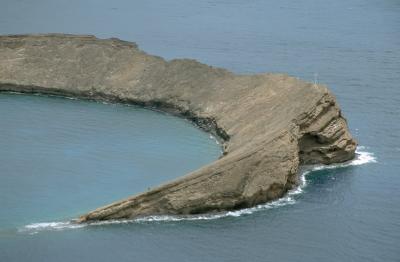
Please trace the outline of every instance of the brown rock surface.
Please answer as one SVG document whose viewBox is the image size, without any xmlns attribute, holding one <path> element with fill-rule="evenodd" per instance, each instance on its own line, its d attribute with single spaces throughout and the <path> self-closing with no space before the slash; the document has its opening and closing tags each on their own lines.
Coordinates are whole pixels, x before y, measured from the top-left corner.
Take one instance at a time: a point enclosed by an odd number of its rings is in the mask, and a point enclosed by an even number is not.
<svg viewBox="0 0 400 262">
<path fill-rule="evenodd" d="M 237 75 L 226 70 L 205 65 L 193 60 L 183 59 L 168 61 L 141 51 L 135 44 L 115 39 L 98 39 L 93 36 L 52 34 L 43 35 L 0 36 L 0 91 L 36 92 L 137 104 L 160 109 L 189 119 L 204 129 L 216 135 L 223 142 L 224 156 L 214 162 L 178 179 L 148 191 L 100 208 L 80 217 L 80 222 L 95 220 L 118 219 L 161 214 L 192 214 L 250 207 L 282 196 L 297 183 L 297 172 L 300 164 L 331 163 L 342 162 L 353 158 L 356 146 L 334 97 L 325 86 L 313 84 L 282 74 Z"/>
</svg>

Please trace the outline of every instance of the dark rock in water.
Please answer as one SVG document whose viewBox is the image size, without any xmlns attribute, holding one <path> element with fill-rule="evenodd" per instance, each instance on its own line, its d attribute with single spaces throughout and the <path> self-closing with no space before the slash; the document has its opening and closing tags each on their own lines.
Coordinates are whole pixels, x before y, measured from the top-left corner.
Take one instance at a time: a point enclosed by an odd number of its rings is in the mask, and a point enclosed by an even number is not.
<svg viewBox="0 0 400 262">
<path fill-rule="evenodd" d="M 354 157 L 356 146 L 334 97 L 325 86 L 313 84 L 282 74 L 237 75 L 223 69 L 211 67 L 192 60 L 182 59 L 167 61 L 139 50 L 136 44 L 114 39 L 103 40 L 90 36 L 52 34 L 43 35 L 0 36 L 0 91 L 36 92 L 93 99 L 131 103 L 160 109 L 189 119 L 202 128 L 218 137 L 223 144 L 224 154 L 220 159 L 187 175 L 148 191 L 100 208 L 80 217 L 79 221 L 118 219 L 161 214 L 190 214 L 237 209 L 251 206 L 278 198 L 298 183 L 297 173 L 299 165 L 320 163 L 327 164 L 346 161 Z"/>
</svg>

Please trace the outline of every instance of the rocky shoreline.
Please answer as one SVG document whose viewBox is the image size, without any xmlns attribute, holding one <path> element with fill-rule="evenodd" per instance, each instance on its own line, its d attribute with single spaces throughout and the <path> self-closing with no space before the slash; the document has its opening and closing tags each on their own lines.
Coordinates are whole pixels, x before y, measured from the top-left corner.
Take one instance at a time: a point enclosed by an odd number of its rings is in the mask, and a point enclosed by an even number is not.
<svg viewBox="0 0 400 262">
<path fill-rule="evenodd" d="M 10 91 L 59 95 L 90 99 L 129 103 L 159 109 L 188 119 L 200 127 L 218 137 L 223 144 L 224 155 L 214 162 L 180 178 L 145 192 L 97 209 L 80 217 L 79 222 L 114 219 L 128 219 L 151 215 L 183 215 L 230 210 L 248 207 L 279 198 L 298 183 L 298 167 L 303 164 L 328 164 L 342 162 L 353 159 L 357 145 L 348 130 L 347 124 L 334 97 L 325 86 L 313 84 L 282 74 L 237 75 L 226 70 L 205 65 L 193 60 L 181 59 L 166 61 L 159 57 L 147 54 L 139 49 L 136 44 L 116 39 L 101 39 L 91 36 L 50 34 L 36 35 L 0 36 L 0 91 Z"/>
</svg>

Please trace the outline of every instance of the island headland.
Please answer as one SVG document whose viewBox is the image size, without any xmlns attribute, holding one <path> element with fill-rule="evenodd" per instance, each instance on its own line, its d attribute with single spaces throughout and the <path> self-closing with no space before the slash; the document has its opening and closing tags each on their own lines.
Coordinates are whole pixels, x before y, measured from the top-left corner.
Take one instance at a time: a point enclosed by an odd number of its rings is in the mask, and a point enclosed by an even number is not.
<svg viewBox="0 0 400 262">
<path fill-rule="evenodd" d="M 188 119 L 220 140 L 224 153 L 218 160 L 175 180 L 82 215 L 76 222 L 85 222 L 114 219 L 129 219 L 152 215 L 185 215 L 232 210 L 249 207 L 279 198 L 298 184 L 299 165 L 316 164 L 329 164 L 347 161 L 354 157 L 357 144 L 350 134 L 345 120 L 333 94 L 323 85 L 306 82 L 284 74 L 272 74 L 238 75 L 224 69 L 212 67 L 189 59 L 179 59 L 168 61 L 141 51 L 136 44 L 116 39 L 99 39 L 93 36 L 56 34 L 41 35 L 12 35 L 0 36 L 0 91 L 28 92 L 134 104 L 165 111 Z"/>
</svg>

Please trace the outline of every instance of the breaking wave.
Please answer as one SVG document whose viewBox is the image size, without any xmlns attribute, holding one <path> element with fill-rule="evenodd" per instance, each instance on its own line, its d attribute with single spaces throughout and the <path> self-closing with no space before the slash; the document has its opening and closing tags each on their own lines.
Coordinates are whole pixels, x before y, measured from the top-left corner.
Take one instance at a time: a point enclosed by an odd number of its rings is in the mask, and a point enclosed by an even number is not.
<svg viewBox="0 0 400 262">
<path fill-rule="evenodd" d="M 159 222 L 193 221 L 196 220 L 211 220 L 229 217 L 239 217 L 243 215 L 248 215 L 258 211 L 270 209 L 283 206 L 292 205 L 296 203 L 295 196 L 301 194 L 307 185 L 307 176 L 314 171 L 329 169 L 343 168 L 345 167 L 362 165 L 364 164 L 377 162 L 376 158 L 373 153 L 365 151 L 365 147 L 360 146 L 357 150 L 355 159 L 343 163 L 328 165 L 314 165 L 302 167 L 300 174 L 300 181 L 299 186 L 291 190 L 283 197 L 277 200 L 263 204 L 258 205 L 254 207 L 233 211 L 210 214 L 183 216 L 162 215 L 156 216 L 150 216 L 129 220 L 113 220 L 93 222 L 81 224 L 78 224 L 73 221 L 35 223 L 24 226 L 17 231 L 22 232 L 26 232 L 32 234 L 38 233 L 40 231 L 57 230 L 74 229 L 92 226 L 97 226 L 112 225 L 136 223 Z"/>
</svg>

